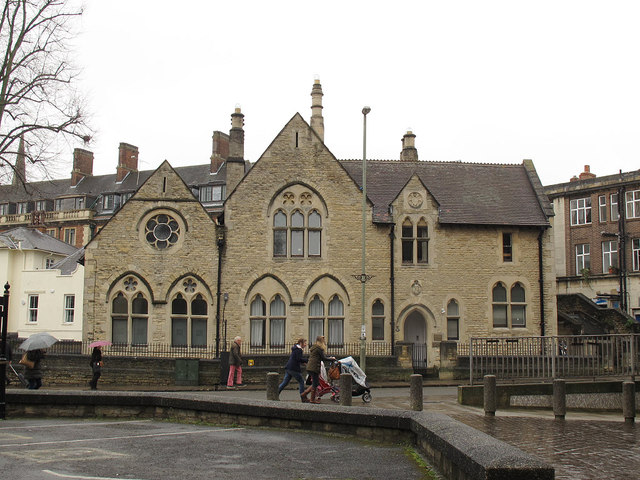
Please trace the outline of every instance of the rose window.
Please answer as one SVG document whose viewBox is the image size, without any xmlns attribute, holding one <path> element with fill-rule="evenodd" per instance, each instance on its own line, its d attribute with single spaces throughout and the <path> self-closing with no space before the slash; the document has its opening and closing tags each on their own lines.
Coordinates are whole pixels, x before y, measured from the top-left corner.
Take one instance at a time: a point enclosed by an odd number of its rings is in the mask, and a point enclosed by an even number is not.
<svg viewBox="0 0 640 480">
<path fill-rule="evenodd" d="M 152 246 L 158 249 L 165 249 L 170 247 L 178 241 L 180 233 L 180 228 L 178 222 L 173 218 L 166 214 L 159 214 L 148 220 L 145 227 L 145 233 L 147 242 Z"/>
</svg>

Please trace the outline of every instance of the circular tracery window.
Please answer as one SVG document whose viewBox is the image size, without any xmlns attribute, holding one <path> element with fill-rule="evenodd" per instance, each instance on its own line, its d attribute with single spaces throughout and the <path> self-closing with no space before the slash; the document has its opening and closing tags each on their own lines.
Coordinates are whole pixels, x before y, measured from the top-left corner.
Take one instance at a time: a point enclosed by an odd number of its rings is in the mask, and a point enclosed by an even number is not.
<svg viewBox="0 0 640 480">
<path fill-rule="evenodd" d="M 145 227 L 145 236 L 148 243 L 152 246 L 158 249 L 165 249 L 170 247 L 178 241 L 180 233 L 180 228 L 178 223 L 172 216 L 165 214 L 159 214 L 148 220 Z"/>
</svg>

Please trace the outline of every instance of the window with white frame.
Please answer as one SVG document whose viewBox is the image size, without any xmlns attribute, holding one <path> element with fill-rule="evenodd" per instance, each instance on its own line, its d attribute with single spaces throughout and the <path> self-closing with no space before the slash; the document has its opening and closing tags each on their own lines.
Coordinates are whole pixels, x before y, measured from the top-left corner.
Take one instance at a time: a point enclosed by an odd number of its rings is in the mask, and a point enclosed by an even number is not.
<svg viewBox="0 0 640 480">
<path fill-rule="evenodd" d="M 56 260 L 52 258 L 46 258 L 45 261 L 45 269 L 51 269 L 56 262 Z"/>
<path fill-rule="evenodd" d="M 326 322 L 326 328 L 328 332 L 327 339 L 328 346 L 344 346 L 344 304 L 338 295 L 333 295 L 328 304 L 328 309 L 317 294 L 312 299 L 309 305 L 309 336 L 310 342 L 314 342 L 317 336 L 324 335 L 325 329 L 325 320 Z M 325 318 L 325 311 L 329 312 Z"/>
<path fill-rule="evenodd" d="M 451 299 L 447 305 L 447 340 L 459 340 L 459 325 L 460 319 L 459 304 L 455 299 Z"/>
<path fill-rule="evenodd" d="M 513 234 L 504 232 L 502 235 L 502 244 L 503 258 L 503 262 L 513 262 Z"/>
<path fill-rule="evenodd" d="M 619 219 L 618 198 L 618 194 L 616 193 L 610 195 L 610 205 L 611 213 L 610 217 L 611 221 L 616 221 Z"/>
<path fill-rule="evenodd" d="M 125 289 L 129 293 L 125 296 L 124 292 L 118 292 L 113 298 L 111 303 L 112 329 L 112 343 L 128 345 L 131 338 L 131 345 L 146 345 L 148 336 L 148 301 L 142 293 L 135 293 L 137 286 L 137 280 L 130 278 L 124 282 Z M 132 297 L 128 294 L 133 291 Z"/>
<path fill-rule="evenodd" d="M 53 229 L 48 229 L 46 230 L 46 234 L 54 238 L 57 238 L 57 233 L 55 228 L 51 228 Z"/>
<path fill-rule="evenodd" d="M 401 233 L 402 264 L 426 264 L 429 260 L 429 253 L 428 249 L 429 243 L 429 230 L 427 222 L 422 217 L 418 222 L 414 224 L 411 219 L 407 218 L 402 222 Z"/>
<path fill-rule="evenodd" d="M 183 347 L 189 345 L 192 347 L 206 347 L 207 343 L 207 318 L 208 308 L 206 300 L 199 293 L 192 296 L 190 300 L 186 297 L 194 292 L 196 284 L 192 279 L 188 279 L 183 282 L 185 294 L 181 292 L 176 295 L 171 304 L 172 338 L 172 346 L 177 347 Z"/>
<path fill-rule="evenodd" d="M 76 229 L 74 228 L 65 228 L 64 231 L 64 242 L 69 244 L 71 245 L 75 245 L 76 239 Z"/>
<path fill-rule="evenodd" d="M 206 186 L 201 186 L 199 189 L 199 199 L 201 203 L 221 202 L 223 199 L 224 187 L 220 185 L 208 185 Z"/>
<path fill-rule="evenodd" d="M 324 335 L 324 304 L 318 295 L 315 295 L 312 299 L 309 305 L 309 315 L 308 319 L 309 327 L 309 342 L 313 343 L 318 336 Z"/>
<path fill-rule="evenodd" d="M 73 323 L 75 315 L 75 295 L 71 294 L 67 294 L 69 295 L 64 295 L 64 323 Z"/>
<path fill-rule="evenodd" d="M 102 209 L 106 211 L 110 211 L 114 210 L 115 206 L 115 194 L 103 194 L 102 203 Z"/>
<path fill-rule="evenodd" d="M 273 217 L 273 257 L 290 257 L 294 258 L 315 257 L 321 256 L 322 233 L 322 218 L 319 212 L 315 209 L 311 211 L 306 215 L 301 210 L 295 209 L 289 216 L 282 210 L 276 211 Z"/>
<path fill-rule="evenodd" d="M 77 197 L 73 199 L 74 203 L 74 209 L 79 210 L 83 209 L 84 207 L 84 197 Z"/>
<path fill-rule="evenodd" d="M 599 222 L 606 222 L 607 220 L 607 208 L 606 195 L 601 195 L 598 197 L 599 207 Z"/>
<path fill-rule="evenodd" d="M 577 244 L 576 247 L 576 275 L 582 275 L 585 269 L 588 270 L 590 269 L 590 244 Z"/>
<path fill-rule="evenodd" d="M 38 315 L 39 295 L 35 294 L 30 294 L 32 295 L 28 295 L 28 323 L 36 323 L 38 320 Z"/>
<path fill-rule="evenodd" d="M 24 214 L 28 213 L 28 202 L 21 202 L 17 203 L 17 214 Z"/>
<path fill-rule="evenodd" d="M 632 239 L 632 250 L 633 270 L 636 271 L 640 271 L 640 238 L 635 238 L 637 239 Z"/>
<path fill-rule="evenodd" d="M 602 262 L 603 268 L 603 273 L 607 273 L 610 269 L 614 268 L 618 268 L 618 242 L 615 240 L 608 241 L 602 242 L 602 254 L 603 258 Z"/>
<path fill-rule="evenodd" d="M 251 302 L 250 309 L 250 347 L 264 347 L 266 342 L 266 303 L 259 295 Z"/>
<path fill-rule="evenodd" d="M 384 330 L 385 318 L 384 305 L 380 299 L 377 299 L 374 303 L 372 307 L 372 340 L 384 340 Z"/>
<path fill-rule="evenodd" d="M 38 211 L 46 211 L 47 209 L 47 204 L 46 200 L 40 200 L 35 202 L 35 210 Z"/>
<path fill-rule="evenodd" d="M 626 192 L 626 218 L 640 218 L 640 190 L 636 190 L 634 191 Z"/>
<path fill-rule="evenodd" d="M 286 308 L 285 303 L 280 295 L 276 295 L 274 299 L 271 301 L 269 309 L 269 340 L 270 346 L 282 347 L 285 343 L 285 330 Z"/>
<path fill-rule="evenodd" d="M 7 203 L 3 203 L 1 204 L 0 205 L 0 215 L 8 215 L 9 213 L 9 204 Z"/>
<path fill-rule="evenodd" d="M 504 283 L 500 282 L 493 287 L 492 296 L 493 324 L 494 328 L 526 328 L 526 293 L 523 285 L 518 282 L 512 285 L 511 289 L 508 291 Z"/>
<path fill-rule="evenodd" d="M 570 200 L 571 225 L 583 225 L 591 223 L 591 197 L 579 199 Z"/>
<path fill-rule="evenodd" d="M 63 211 L 63 200 L 61 199 L 56 199 L 54 203 L 54 210 L 57 211 Z"/>
</svg>

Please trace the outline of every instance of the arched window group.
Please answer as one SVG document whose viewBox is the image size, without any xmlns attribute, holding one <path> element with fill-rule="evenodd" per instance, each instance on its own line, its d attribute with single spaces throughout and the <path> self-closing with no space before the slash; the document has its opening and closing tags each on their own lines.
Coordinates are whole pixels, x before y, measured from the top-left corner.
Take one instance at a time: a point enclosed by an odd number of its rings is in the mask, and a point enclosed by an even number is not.
<svg viewBox="0 0 640 480">
<path fill-rule="evenodd" d="M 344 305 L 341 299 L 337 295 L 333 295 L 329 301 L 327 306 L 317 293 L 311 300 L 309 307 L 309 315 L 308 319 L 309 327 L 309 341 L 314 342 L 317 337 L 321 335 L 325 336 L 327 341 L 328 346 L 344 346 Z"/>
<path fill-rule="evenodd" d="M 500 282 L 493 287 L 492 296 L 493 318 L 493 324 L 494 328 L 526 328 L 526 293 L 522 284 L 517 282 L 508 290 L 504 283 Z"/>
<path fill-rule="evenodd" d="M 284 210 L 277 210 L 273 217 L 273 255 L 276 257 L 321 257 L 322 224 L 322 218 L 320 214 L 317 210 L 312 210 L 306 215 L 300 210 L 294 210 L 289 216 Z"/>
<path fill-rule="evenodd" d="M 112 344 L 120 344 L 147 345 L 148 341 L 148 299 L 141 293 L 135 293 L 131 295 L 125 295 L 125 292 L 119 291 L 112 300 L 111 308 L 112 322 Z"/>
<path fill-rule="evenodd" d="M 429 228 L 427 223 L 423 217 L 415 224 L 411 219 L 407 218 L 402 222 L 401 233 L 402 259 L 402 264 L 427 264 L 429 261 Z"/>
<path fill-rule="evenodd" d="M 250 343 L 251 347 L 264 347 L 268 344 L 273 347 L 284 346 L 285 342 L 286 316 L 286 306 L 284 301 L 280 295 L 276 295 L 269 303 L 269 308 L 267 311 L 267 304 L 262 296 L 258 295 L 252 301 L 250 307 Z"/>
<path fill-rule="evenodd" d="M 171 303 L 172 342 L 172 346 L 177 347 L 185 347 L 189 345 L 192 347 L 206 347 L 207 343 L 207 325 L 208 307 L 207 303 L 201 294 L 194 295 L 189 302 L 182 293 L 178 293 Z"/>
</svg>

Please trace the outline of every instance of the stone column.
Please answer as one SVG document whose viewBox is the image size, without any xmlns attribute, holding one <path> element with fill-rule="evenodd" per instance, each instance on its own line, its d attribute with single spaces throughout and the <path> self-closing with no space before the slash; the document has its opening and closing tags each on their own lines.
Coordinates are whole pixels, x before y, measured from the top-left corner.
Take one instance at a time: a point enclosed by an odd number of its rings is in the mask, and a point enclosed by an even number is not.
<svg viewBox="0 0 640 480">
<path fill-rule="evenodd" d="M 566 384 L 565 380 L 561 379 L 554 379 L 553 384 L 553 407 L 554 415 L 556 419 L 564 419 L 566 414 Z"/>
<path fill-rule="evenodd" d="M 483 402 L 484 406 L 485 416 L 495 416 L 497 399 L 496 379 L 496 375 L 484 375 L 484 384 L 483 393 L 484 397 Z"/>
<path fill-rule="evenodd" d="M 418 374 L 412 374 L 410 377 L 410 409 L 416 411 L 423 411 L 423 379 L 422 375 Z"/>
<path fill-rule="evenodd" d="M 266 396 L 267 400 L 272 400 L 279 401 L 278 385 L 279 387 L 279 376 L 277 372 L 268 372 L 266 382 Z"/>
<path fill-rule="evenodd" d="M 623 393 L 622 399 L 623 415 L 626 423 L 635 423 L 635 412 L 636 408 L 635 401 L 635 382 L 629 381 L 624 381 L 623 384 L 622 395 Z"/>
<path fill-rule="evenodd" d="M 340 399 L 339 403 L 343 406 L 352 406 L 352 385 L 353 379 L 351 374 L 347 373 L 341 373 L 339 381 L 340 395 Z"/>
</svg>

